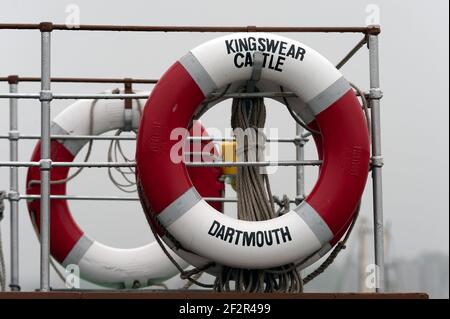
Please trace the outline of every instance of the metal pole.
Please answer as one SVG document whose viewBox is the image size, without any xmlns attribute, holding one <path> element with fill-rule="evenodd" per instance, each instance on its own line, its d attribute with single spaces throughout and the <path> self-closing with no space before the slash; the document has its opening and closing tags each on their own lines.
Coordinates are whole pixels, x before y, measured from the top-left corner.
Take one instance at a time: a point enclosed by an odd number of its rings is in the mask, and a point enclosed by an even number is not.
<svg viewBox="0 0 450 319">
<path fill-rule="evenodd" d="M 380 26 L 348 27 L 284 27 L 256 26 L 169 26 L 130 25 L 81 25 L 76 28 L 71 28 L 65 24 L 56 24 L 51 27 L 55 30 L 78 31 L 109 31 L 132 32 L 224 32 L 228 33 L 233 32 L 282 32 L 280 33 L 293 32 L 321 33 L 325 32 L 346 33 L 363 33 L 365 34 L 378 31 Z M 10 23 L 0 23 L 0 29 L 17 29 L 26 30 L 39 29 L 42 31 L 42 24 Z"/>
<path fill-rule="evenodd" d="M 113 167 L 135 167 L 136 163 L 132 161 L 128 162 L 57 162 L 41 161 L 37 162 L 22 162 L 0 161 L 0 167 L 43 167 L 79 167 L 90 168 Z M 289 160 L 283 161 L 275 161 L 253 162 L 219 162 L 221 161 L 213 162 L 185 162 L 187 167 L 231 167 L 238 166 L 236 167 L 251 166 L 261 167 L 274 166 L 280 166 L 284 167 L 289 166 L 297 166 L 301 165 L 308 166 L 320 166 L 323 162 L 320 160 L 305 160 L 301 161 Z"/>
<path fill-rule="evenodd" d="M 10 287 L 12 291 L 20 291 L 19 280 L 19 232 L 18 207 L 19 203 L 18 182 L 18 167 L 10 167 L 10 235 Z M 9 99 L 9 118 L 10 122 L 9 133 L 10 155 L 10 161 L 14 162 L 18 161 L 18 140 L 19 136 L 18 127 L 18 100 L 13 98 Z M 8 76 L 9 88 L 9 93 L 18 93 L 18 76 Z"/>
<path fill-rule="evenodd" d="M 85 201 L 83 200 L 98 201 L 138 201 L 141 199 L 138 197 L 126 196 L 120 197 L 122 196 L 95 196 L 73 195 L 52 195 L 49 197 L 53 200 L 78 200 Z M 237 203 L 237 198 L 225 197 L 223 192 L 223 197 L 203 197 L 204 200 L 208 202 Z M 20 200 L 33 200 L 40 199 L 40 195 L 20 195 Z M 295 200 L 290 200 L 290 203 L 295 203 Z"/>
<path fill-rule="evenodd" d="M 341 69 L 359 50 L 360 49 L 368 42 L 365 35 L 364 38 L 359 41 L 353 49 L 348 52 L 348 53 L 336 66 L 337 69 Z"/>
<path fill-rule="evenodd" d="M 50 245 L 50 170 L 51 166 L 50 155 L 50 114 L 51 90 L 50 69 L 51 39 L 51 33 L 53 25 L 50 23 L 41 23 L 41 89 L 40 95 L 41 107 L 41 158 L 40 165 L 41 187 L 40 214 L 40 229 L 41 251 L 41 262 L 40 287 L 41 291 L 50 291 L 50 267 L 49 263 Z"/>
<path fill-rule="evenodd" d="M 105 93 L 92 94 L 86 93 L 56 93 L 52 95 L 52 99 L 76 99 L 74 100 L 82 99 L 123 100 L 148 99 L 149 94 L 145 93 L 119 93 L 121 94 Z M 290 92 L 252 92 L 254 93 L 243 92 L 229 93 L 221 95 L 222 94 L 214 92 L 210 94 L 213 97 L 220 97 L 220 99 L 226 99 L 235 98 L 242 99 L 255 98 L 268 97 L 272 98 L 287 97 L 297 97 L 296 93 Z M 41 94 L 33 93 L 0 93 L 0 99 L 18 98 L 23 99 L 39 99 Z M 359 97 L 359 91 L 354 93 Z"/>
<path fill-rule="evenodd" d="M 296 166 L 296 203 L 300 205 L 300 202 L 304 200 L 305 196 L 304 171 L 305 172 L 304 166 Z M 305 141 L 301 137 L 303 133 L 304 129 L 298 124 L 296 124 L 296 140 L 295 144 L 296 156 L 296 161 L 304 161 L 304 149 Z"/>
<path fill-rule="evenodd" d="M 369 52 L 370 74 L 370 95 L 372 131 L 372 170 L 373 192 L 374 233 L 375 264 L 377 265 L 376 272 L 377 285 L 376 292 L 384 292 L 384 246 L 383 213 L 382 182 L 382 170 L 383 162 L 381 150 L 380 106 L 381 93 L 379 79 L 379 67 L 378 36 L 376 33 L 369 35 Z"/>
<path fill-rule="evenodd" d="M 104 140 L 108 141 L 115 140 L 124 140 L 131 141 L 136 140 L 136 136 L 123 136 L 101 135 L 51 135 L 51 139 L 70 140 Z M 234 141 L 235 139 L 231 137 L 203 137 L 199 136 L 195 137 L 188 136 L 190 137 L 185 138 L 190 141 L 213 141 L 217 142 Z M 296 142 L 296 138 L 267 138 L 266 142 L 270 143 L 274 142 L 281 143 L 292 143 Z M 26 140 L 35 139 L 40 139 L 40 135 L 21 134 L 18 139 L 28 139 Z M 5 139 L 9 139 L 9 135 L 0 134 L 0 140 Z M 305 138 L 301 138 L 306 142 L 307 141 Z"/>
</svg>

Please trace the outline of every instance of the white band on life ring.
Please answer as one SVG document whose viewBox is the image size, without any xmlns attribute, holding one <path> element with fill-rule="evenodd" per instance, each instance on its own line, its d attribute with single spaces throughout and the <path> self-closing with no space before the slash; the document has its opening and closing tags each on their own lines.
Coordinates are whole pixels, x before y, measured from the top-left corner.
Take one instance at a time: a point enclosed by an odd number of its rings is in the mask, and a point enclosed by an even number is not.
<svg viewBox="0 0 450 319">
<path fill-rule="evenodd" d="M 65 267 L 72 264 L 79 265 L 80 275 L 83 279 L 102 286 L 120 288 L 143 287 L 163 282 L 177 274 L 178 270 L 167 257 L 156 241 L 140 247 L 128 249 L 124 249 L 107 246 L 91 238 L 82 231 L 73 219 L 66 200 L 51 200 L 51 251 L 52 257 Z M 51 130 L 51 135 L 99 135 L 109 131 L 123 128 L 126 119 L 122 100 L 97 100 L 91 114 L 92 100 L 81 100 L 74 103 L 56 116 L 52 123 Z M 88 140 L 68 139 L 51 141 L 51 156 L 53 161 L 72 161 Z M 133 100 L 130 121 L 133 129 L 137 129 L 139 125 L 140 115 L 137 102 Z M 31 215 L 38 231 L 39 199 L 28 203 Z M 55 167 L 52 171 L 51 180 L 57 180 L 67 178 L 68 168 Z M 51 186 L 51 193 L 57 195 L 64 195 L 66 190 L 65 184 L 56 184 Z M 39 168 L 30 168 L 28 172 L 27 181 L 39 179 Z M 28 186 L 27 193 L 39 193 L 39 185 Z M 176 261 L 184 268 L 188 264 L 177 256 L 172 254 Z M 39 143 L 33 155 L 34 160 L 39 160 Z M 93 121 L 92 132 L 90 126 L 90 117 Z"/>
</svg>

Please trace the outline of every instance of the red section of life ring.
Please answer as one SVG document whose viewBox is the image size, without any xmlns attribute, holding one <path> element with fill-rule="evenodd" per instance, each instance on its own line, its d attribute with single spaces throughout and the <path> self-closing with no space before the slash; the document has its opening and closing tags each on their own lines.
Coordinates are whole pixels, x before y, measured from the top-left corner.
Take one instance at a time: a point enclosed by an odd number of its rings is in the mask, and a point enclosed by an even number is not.
<svg viewBox="0 0 450 319">
<path fill-rule="evenodd" d="M 370 150 L 367 125 L 359 101 L 345 78 L 325 59 L 312 49 L 290 39 L 266 34 L 237 34 L 216 39 L 197 47 L 168 69 L 154 88 L 147 102 L 139 130 L 136 156 L 141 200 L 149 207 L 146 211 L 151 219 L 156 218 L 181 245 L 184 251 L 232 267 L 264 269 L 302 260 L 325 245 L 335 243 L 350 225 L 364 189 L 368 174 Z M 226 51 L 227 45 L 253 39 L 257 44 L 272 40 L 279 42 L 283 41 L 293 48 L 301 48 L 308 58 L 285 60 L 285 70 L 264 68 L 260 81 L 272 81 L 289 87 L 298 97 L 302 97 L 313 119 L 309 124 L 316 126 L 322 134 L 318 151 L 323 160 L 318 179 L 312 191 L 296 209 L 269 221 L 253 222 L 239 221 L 219 214 L 206 205 L 192 190 L 192 183 L 189 178 L 184 163 L 174 163 L 170 157 L 170 151 L 175 142 L 168 139 L 172 131 L 178 128 L 186 128 L 201 102 L 214 90 L 234 81 L 244 81 L 249 79 L 249 70 L 234 65 L 231 50 Z M 234 235 L 238 231 L 245 239 L 253 236 L 273 233 L 280 229 L 286 232 L 283 240 L 274 245 L 261 239 L 257 246 Z M 168 177 L 172 181 L 157 187 L 151 183 L 149 165 L 159 167 L 158 178 Z M 228 236 L 218 232 L 220 227 Z"/>
<path fill-rule="evenodd" d="M 84 233 L 73 218 L 68 205 L 67 200 L 59 199 L 52 199 L 50 202 L 50 235 L 51 239 L 50 244 L 51 255 L 61 264 Z M 220 168 L 209 167 L 193 168 L 188 168 L 188 173 L 199 193 L 206 197 L 222 197 L 222 193 L 224 185 L 219 179 L 221 172 Z M 73 162 L 74 156 L 58 141 L 51 141 L 51 160 L 54 162 Z M 30 167 L 27 176 L 27 194 L 36 195 L 40 195 L 40 183 L 35 183 L 30 185 L 30 181 L 39 181 L 40 177 L 40 172 L 39 167 Z M 33 200 L 28 202 L 28 206 L 31 218 L 38 232 L 40 228 L 40 200 Z M 51 181 L 61 180 L 67 178 L 70 167 L 53 167 L 51 171 Z M 66 183 L 61 184 L 52 184 L 50 190 L 51 195 L 66 195 Z M 40 143 L 38 143 L 32 154 L 31 161 L 40 161 Z M 210 202 L 216 209 L 222 210 L 222 202 Z M 206 131 L 201 126 L 201 131 L 202 135 L 207 136 Z M 157 178 L 155 176 L 154 185 L 160 185 Z M 205 145 L 206 141 L 201 143 Z M 159 170 L 154 169 L 155 172 Z"/>
</svg>

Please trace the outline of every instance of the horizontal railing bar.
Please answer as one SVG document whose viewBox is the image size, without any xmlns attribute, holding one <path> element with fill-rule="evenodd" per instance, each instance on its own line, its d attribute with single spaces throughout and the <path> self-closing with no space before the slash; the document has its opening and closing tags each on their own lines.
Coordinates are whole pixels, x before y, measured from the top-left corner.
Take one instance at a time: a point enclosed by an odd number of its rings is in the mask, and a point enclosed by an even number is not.
<svg viewBox="0 0 450 319">
<path fill-rule="evenodd" d="M 283 97 L 296 97 L 297 95 L 293 92 L 251 92 L 253 93 L 246 92 L 242 92 L 230 93 L 222 94 L 217 92 L 213 92 L 212 94 L 211 92 L 211 97 L 215 98 L 216 97 L 221 97 L 225 99 L 230 98 L 236 98 L 240 99 L 253 98 L 268 97 L 272 98 Z"/>
<path fill-rule="evenodd" d="M 272 161 L 250 162 L 194 162 L 186 163 L 186 166 L 193 167 L 233 167 L 254 166 L 258 167 L 275 166 L 317 166 L 322 164 L 322 161 L 318 160 L 304 160 L 302 161 Z"/>
<path fill-rule="evenodd" d="M 52 95 L 52 99 L 146 99 L 150 96 L 147 94 L 127 93 L 129 94 L 122 93 L 120 94 L 109 94 L 105 93 L 101 94 L 56 94 L 56 93 Z M 271 98 L 280 97 L 295 97 L 296 95 L 292 92 L 256 92 L 254 93 L 229 93 L 222 96 L 224 98 L 250 98 L 267 97 Z M 35 93 L 0 93 L 0 98 L 39 99 L 41 94 Z M 220 95 L 220 93 L 212 93 L 211 96 L 216 97 Z"/>
<path fill-rule="evenodd" d="M 112 94 L 105 93 L 103 94 L 55 94 L 53 95 L 53 99 L 147 99 L 149 96 L 149 94 L 130 93 L 126 93 Z"/>
<path fill-rule="evenodd" d="M 91 168 L 112 167 L 135 167 L 135 162 L 120 163 L 112 162 L 56 162 L 52 162 L 51 165 L 53 167 L 82 167 Z M 18 162 L 4 161 L 0 163 L 0 167 L 33 167 L 40 166 L 40 162 Z"/>
<path fill-rule="evenodd" d="M 210 202 L 214 202 L 237 203 L 238 201 L 238 199 L 236 198 L 230 198 L 212 197 L 203 197 L 204 200 Z M 296 203 L 296 200 L 289 200 L 290 203 Z"/>
<path fill-rule="evenodd" d="M 107 201 L 140 201 L 139 197 L 135 196 L 96 196 L 74 195 L 50 195 L 50 199 L 57 200 L 84 200 Z M 232 203 L 237 202 L 237 198 L 232 198 L 210 197 L 203 197 L 204 200 L 210 202 L 227 202 Z M 40 195 L 19 195 L 19 200 L 33 200 L 40 199 Z M 291 201 L 294 202 L 296 201 Z"/>
<path fill-rule="evenodd" d="M 101 94 L 62 94 L 56 93 L 52 95 L 52 99 L 116 99 L 120 100 L 127 99 L 147 99 L 149 96 L 149 94 L 126 93 L 116 94 L 109 94 L 105 93 Z M 222 95 L 219 93 L 215 92 L 211 94 L 212 98 L 221 96 L 220 97 L 224 99 L 235 98 L 241 99 L 252 98 L 259 98 L 264 97 L 269 98 L 292 97 L 296 97 L 296 94 L 292 92 L 261 92 L 247 93 L 245 92 L 229 93 Z M 40 99 L 40 93 L 0 93 L 0 99 L 8 99 L 12 98 L 19 99 Z M 354 93 L 358 96 L 361 95 L 357 92 Z"/>
<path fill-rule="evenodd" d="M 211 141 L 220 142 L 235 141 L 235 138 L 231 137 L 202 137 L 194 136 L 192 137 L 188 137 L 188 140 L 195 141 Z M 267 138 L 266 141 L 268 142 L 289 143 L 294 143 L 298 141 L 309 141 L 307 140 L 309 139 L 293 137 L 295 138 Z"/>
<path fill-rule="evenodd" d="M 126 136 L 104 135 L 97 136 L 93 135 L 52 135 L 50 139 L 69 140 L 124 140 L 136 140 L 136 136 Z M 16 138 L 18 139 L 29 140 L 36 140 L 41 138 L 41 136 L 39 135 L 27 135 L 23 134 L 25 135 L 20 135 Z M 0 139 L 10 139 L 9 135 L 3 134 L 4 135 L 0 135 Z"/>
<path fill-rule="evenodd" d="M 21 162 L 23 161 L 18 162 L 8 161 L 1 161 L 0 163 L 0 167 L 36 167 L 40 166 L 40 163 L 38 162 Z"/>
<path fill-rule="evenodd" d="M 126 136 L 104 135 L 97 136 L 95 135 L 52 135 L 50 139 L 69 140 L 124 140 L 131 141 L 136 140 L 136 136 Z M 235 141 L 235 138 L 231 137 L 208 137 L 189 137 L 186 139 L 193 141 L 211 141 L 218 142 Z M 272 142 L 283 143 L 294 143 L 298 141 L 307 141 L 309 140 L 303 137 L 301 138 L 294 137 L 296 138 L 267 138 L 266 141 L 272 143 Z M 23 134 L 13 138 L 15 139 L 32 140 L 36 140 L 41 138 L 41 135 L 27 135 Z M 11 137 L 6 134 L 0 135 L 0 139 L 10 139 Z"/>
<path fill-rule="evenodd" d="M 98 168 L 107 167 L 105 168 L 111 167 L 109 168 L 118 167 L 135 167 L 137 163 L 133 162 L 52 162 L 52 166 L 55 167 L 73 167 L 94 168 Z"/>
<path fill-rule="evenodd" d="M 0 29 L 17 30 L 40 30 L 44 25 L 51 30 L 78 31 L 111 31 L 134 32 L 266 32 L 301 33 L 353 33 L 376 34 L 380 33 L 380 26 L 338 27 L 291 27 L 253 26 L 156 26 L 134 25 L 117 25 L 83 24 L 75 27 L 64 24 L 53 24 L 45 23 L 41 24 L 19 23 L 0 23 Z"/>
<path fill-rule="evenodd" d="M 40 98 L 40 94 L 36 93 L 0 93 L 0 98 L 3 99 L 11 98 L 20 99 L 38 99 Z"/>
<path fill-rule="evenodd" d="M 73 77 L 52 77 L 50 82 L 59 83 L 122 83 L 145 84 L 156 84 L 158 81 L 158 79 L 146 79 L 124 78 L 89 78 L 83 77 L 79 78 Z M 12 76 L 6 77 L 0 77 L 0 82 L 9 82 L 13 79 L 14 83 L 23 82 L 40 82 L 42 78 L 38 77 L 28 77 Z"/>
<path fill-rule="evenodd" d="M 251 162 L 185 162 L 186 166 L 193 167 L 214 167 L 255 166 L 259 167 L 272 166 L 312 166 L 321 165 L 323 161 L 317 160 L 306 160 L 302 161 L 273 161 Z M 50 166 L 57 167 L 83 167 L 87 168 L 118 167 L 136 167 L 136 162 L 126 162 L 122 163 L 116 162 L 52 162 Z M 40 162 L 18 162 L 4 161 L 0 163 L 0 167 L 31 167 L 40 166 Z"/>
<path fill-rule="evenodd" d="M 150 96 L 147 94 L 141 94 L 131 93 L 127 94 L 123 93 L 117 94 L 109 94 L 106 93 L 102 94 L 52 94 L 52 99 L 146 99 Z M 0 98 L 7 98 L 28 99 L 40 99 L 40 93 L 0 93 Z"/>
<path fill-rule="evenodd" d="M 139 197 L 133 196 L 135 197 L 127 196 L 94 196 L 72 195 L 50 195 L 50 198 L 53 199 L 58 200 L 56 199 L 63 200 L 96 200 L 103 201 L 101 200 L 110 201 L 120 200 L 123 201 L 134 201 L 139 200 Z M 21 200 L 32 200 L 39 199 L 42 197 L 39 195 L 20 195 L 19 198 Z"/>
</svg>

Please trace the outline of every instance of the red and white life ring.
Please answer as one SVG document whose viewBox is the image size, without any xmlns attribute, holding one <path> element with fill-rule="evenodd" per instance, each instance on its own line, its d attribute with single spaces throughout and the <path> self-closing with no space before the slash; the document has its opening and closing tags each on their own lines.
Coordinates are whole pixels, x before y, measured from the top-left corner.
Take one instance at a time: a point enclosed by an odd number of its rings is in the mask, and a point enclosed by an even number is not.
<svg viewBox="0 0 450 319">
<path fill-rule="evenodd" d="M 169 68 L 157 84 L 147 102 L 138 136 L 136 160 L 141 198 L 148 215 L 164 226 L 169 234 L 161 233 L 162 238 L 181 256 L 192 264 L 198 266 L 212 261 L 220 265 L 242 268 L 264 269 L 301 261 L 315 254 L 319 256 L 342 235 L 348 226 L 362 195 L 368 174 L 369 162 L 369 141 L 367 125 L 357 97 L 340 72 L 324 57 L 312 49 L 296 41 L 276 35 L 260 33 L 240 33 L 221 37 L 198 46 Z M 300 205 L 291 211 L 275 219 L 257 222 L 237 220 L 216 211 L 199 196 L 188 177 L 185 165 L 172 163 L 169 152 L 161 152 L 162 145 L 167 149 L 176 142 L 169 139 L 172 130 L 179 127 L 187 127 L 199 105 L 210 93 L 231 83 L 247 81 L 251 78 L 253 53 L 262 52 L 264 59 L 261 80 L 258 85 L 273 90 L 283 86 L 285 90 L 295 92 L 298 98 L 293 110 L 307 123 L 321 131 L 321 138 L 318 147 L 323 159 L 318 180 L 312 191 Z M 170 178 L 178 183 L 151 184 L 152 169 L 155 165 L 159 167 L 156 178 L 162 180 Z M 179 245 L 172 244 L 174 238 Z"/>
<path fill-rule="evenodd" d="M 129 249 L 114 248 L 100 243 L 86 235 L 73 219 L 66 200 L 58 199 L 51 199 L 50 222 L 51 256 L 64 267 L 73 264 L 79 265 L 80 275 L 83 279 L 102 286 L 120 288 L 143 287 L 162 282 L 177 274 L 178 270 L 170 261 L 159 246 L 156 241 L 140 247 Z M 54 118 L 51 129 L 51 135 L 98 135 L 113 130 L 124 129 L 128 123 L 128 129 L 136 130 L 139 124 L 140 114 L 137 101 L 133 100 L 131 109 L 125 109 L 123 101 L 117 100 L 97 100 L 91 114 L 92 100 L 81 100 L 74 103 Z M 198 168 L 189 172 L 201 194 L 211 197 L 221 197 L 223 185 L 217 180 L 221 173 L 219 169 L 203 168 Z M 51 144 L 51 161 L 71 162 L 88 140 L 53 140 Z M 40 184 L 36 183 L 30 185 L 30 181 L 39 179 L 39 167 L 32 167 L 28 169 L 27 180 L 27 194 L 40 194 Z M 35 227 L 39 232 L 40 200 L 33 200 L 28 203 L 29 212 Z M 70 168 L 65 167 L 54 167 L 51 172 L 51 181 L 66 179 Z M 66 184 L 51 184 L 51 195 L 66 195 Z M 40 161 L 40 144 L 38 143 L 33 153 L 31 161 Z M 182 267 L 186 267 L 187 263 L 175 255 L 175 259 Z M 89 123 L 93 120 L 92 133 Z M 215 204 L 218 210 L 222 207 Z M 160 184 L 155 178 L 154 183 Z M 201 132 L 206 134 L 202 128 Z"/>
</svg>

